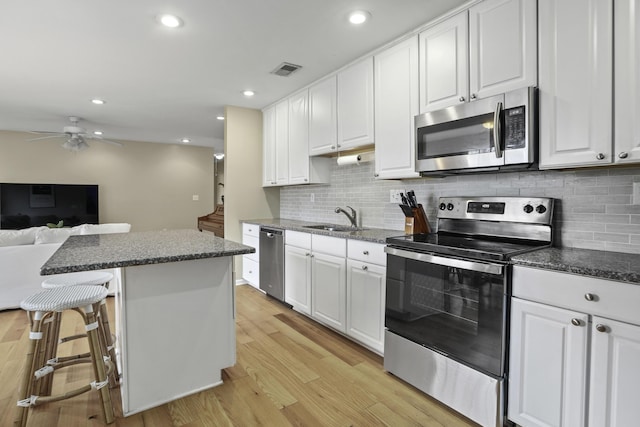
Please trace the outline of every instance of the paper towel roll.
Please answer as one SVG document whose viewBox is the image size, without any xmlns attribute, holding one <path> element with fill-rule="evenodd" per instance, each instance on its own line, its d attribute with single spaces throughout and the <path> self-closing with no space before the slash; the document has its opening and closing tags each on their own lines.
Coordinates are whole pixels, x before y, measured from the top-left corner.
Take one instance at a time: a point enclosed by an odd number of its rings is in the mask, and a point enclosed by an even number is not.
<svg viewBox="0 0 640 427">
<path fill-rule="evenodd" d="M 350 165 L 359 164 L 361 160 L 361 155 L 349 155 L 347 156 L 341 156 L 337 158 L 337 164 L 340 165 Z"/>
</svg>

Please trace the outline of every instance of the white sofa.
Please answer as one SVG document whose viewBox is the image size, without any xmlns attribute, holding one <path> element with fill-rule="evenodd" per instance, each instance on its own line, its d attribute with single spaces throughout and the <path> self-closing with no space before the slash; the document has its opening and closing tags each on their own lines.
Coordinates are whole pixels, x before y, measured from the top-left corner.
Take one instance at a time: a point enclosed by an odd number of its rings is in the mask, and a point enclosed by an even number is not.
<svg viewBox="0 0 640 427">
<path fill-rule="evenodd" d="M 42 290 L 41 284 L 45 277 L 40 275 L 40 268 L 53 254 L 70 235 L 101 234 L 129 232 L 132 225 L 124 223 L 112 223 L 108 224 L 85 224 L 71 228 L 60 228 L 36 227 L 20 230 L 0 230 L 0 310 L 19 308 L 21 301 L 34 293 Z M 110 288 L 111 294 L 117 288 L 119 275 L 114 274 L 114 279 L 111 283 Z"/>
</svg>

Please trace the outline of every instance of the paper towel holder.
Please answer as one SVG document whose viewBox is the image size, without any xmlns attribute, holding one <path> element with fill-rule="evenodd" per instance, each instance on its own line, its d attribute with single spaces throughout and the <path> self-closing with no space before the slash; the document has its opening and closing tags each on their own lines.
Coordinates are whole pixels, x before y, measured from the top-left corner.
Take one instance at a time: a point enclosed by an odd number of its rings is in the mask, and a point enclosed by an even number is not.
<svg viewBox="0 0 640 427">
<path fill-rule="evenodd" d="M 364 162 L 371 162 L 374 158 L 374 153 L 375 152 L 371 151 L 361 153 L 341 156 L 338 152 L 337 163 L 339 165 L 357 165 Z"/>
</svg>

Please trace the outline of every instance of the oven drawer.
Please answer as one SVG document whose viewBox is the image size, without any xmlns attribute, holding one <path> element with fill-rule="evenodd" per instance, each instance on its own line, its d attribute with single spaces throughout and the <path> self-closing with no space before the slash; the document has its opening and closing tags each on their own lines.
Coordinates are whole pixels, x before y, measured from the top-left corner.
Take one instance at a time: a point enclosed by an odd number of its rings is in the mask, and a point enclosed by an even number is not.
<svg viewBox="0 0 640 427">
<path fill-rule="evenodd" d="M 515 265 L 513 269 L 512 282 L 512 293 L 514 297 L 520 298 L 600 316 L 640 325 L 640 314 L 637 304 L 640 299 L 640 286 L 632 284 L 567 273 L 520 266 Z"/>
</svg>

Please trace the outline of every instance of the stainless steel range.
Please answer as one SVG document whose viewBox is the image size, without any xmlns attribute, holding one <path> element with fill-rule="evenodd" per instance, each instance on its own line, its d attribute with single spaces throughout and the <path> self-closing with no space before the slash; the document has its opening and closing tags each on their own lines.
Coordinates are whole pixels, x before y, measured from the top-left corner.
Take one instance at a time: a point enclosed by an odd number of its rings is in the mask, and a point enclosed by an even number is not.
<svg viewBox="0 0 640 427">
<path fill-rule="evenodd" d="M 500 426 L 505 419 L 503 392 L 506 371 L 510 286 L 509 257 L 551 245 L 554 201 L 548 198 L 492 197 L 442 197 L 438 207 L 437 233 L 400 236 L 387 239 L 387 260 L 384 367 L 388 371 L 484 426 Z"/>
</svg>

